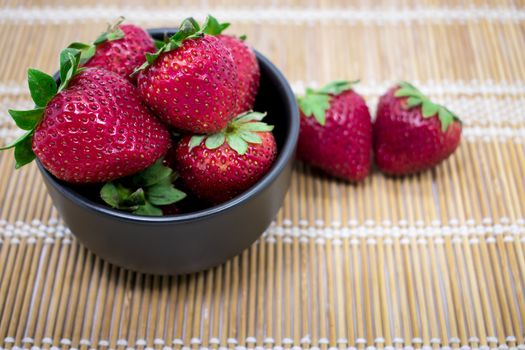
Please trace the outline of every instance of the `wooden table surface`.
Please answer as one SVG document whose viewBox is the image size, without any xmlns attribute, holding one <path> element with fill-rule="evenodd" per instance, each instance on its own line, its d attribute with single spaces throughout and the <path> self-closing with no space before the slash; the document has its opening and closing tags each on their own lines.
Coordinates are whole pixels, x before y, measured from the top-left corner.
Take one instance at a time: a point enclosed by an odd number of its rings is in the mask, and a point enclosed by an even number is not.
<svg viewBox="0 0 525 350">
<path fill-rule="evenodd" d="M 247 34 L 249 43 L 271 59 L 284 72 L 296 93 L 335 79 L 362 79 L 355 89 L 364 95 L 373 112 L 379 96 L 392 84 L 400 79 L 413 81 L 426 93 L 453 109 L 464 121 L 464 140 L 455 155 L 432 171 L 405 178 L 384 177 L 376 171 L 360 185 L 345 184 L 298 164 L 284 206 L 264 236 L 243 254 L 217 268 L 194 275 L 175 277 L 148 276 L 123 270 L 101 261 L 77 243 L 54 209 L 34 164 L 14 172 L 12 152 L 0 153 L 0 349 L 140 349 L 255 348 L 259 349 L 440 348 L 516 347 L 524 350 L 525 286 L 525 0 L 370 1 L 318 0 L 302 1 L 148 1 L 11 1 L 0 1 L 0 145 L 19 135 L 6 110 L 31 106 L 25 80 L 26 68 L 35 67 L 51 73 L 57 69 L 59 50 L 72 41 L 90 41 L 105 28 L 105 24 L 120 15 L 146 27 L 174 26 L 183 18 L 194 14 L 200 20 L 208 13 L 232 22 L 231 33 Z"/>
</svg>

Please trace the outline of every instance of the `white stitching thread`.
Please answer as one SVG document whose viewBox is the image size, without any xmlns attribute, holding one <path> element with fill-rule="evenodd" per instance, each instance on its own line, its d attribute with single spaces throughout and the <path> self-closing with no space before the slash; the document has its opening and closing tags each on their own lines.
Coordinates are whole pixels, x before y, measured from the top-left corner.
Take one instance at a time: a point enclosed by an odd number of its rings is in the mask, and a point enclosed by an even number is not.
<svg viewBox="0 0 525 350">
<path fill-rule="evenodd" d="M 479 97 L 474 102 L 487 101 L 486 96 L 482 99 L 477 95 L 516 95 L 521 96 L 525 95 L 525 84 L 520 81 L 510 82 L 494 82 L 491 80 L 485 80 L 481 81 L 475 80 L 466 81 L 462 80 L 457 80 L 451 81 L 444 79 L 439 81 L 428 81 L 424 82 L 416 80 L 411 81 L 428 95 L 437 96 L 448 96 L 455 95 L 474 96 Z M 390 87 L 398 81 L 392 80 L 385 80 L 380 82 L 371 81 L 359 83 L 356 88 L 360 93 L 366 96 L 380 96 Z M 13 81 L 0 83 L 0 95 L 28 95 L 27 83 L 21 82 L 16 82 Z M 295 94 L 303 94 L 307 87 L 319 87 L 322 83 L 315 81 L 307 81 L 297 80 L 290 83 Z M 23 108 L 30 107 L 31 101 L 28 99 L 19 101 L 14 105 L 10 104 L 12 108 Z M 509 102 L 495 99 L 490 102 Z M 7 103 L 4 101 L 0 101 L 0 106 Z M 522 111 L 515 111 L 518 113 Z"/>
<path fill-rule="evenodd" d="M 464 127 L 462 131 L 464 138 L 468 141 L 475 141 L 480 139 L 486 142 L 491 142 L 491 140 L 496 139 L 501 142 L 505 142 L 509 140 L 516 143 L 523 143 L 525 138 L 525 127 L 520 128 L 502 127 L 491 126 L 487 127 Z M 18 137 L 22 134 L 21 130 L 8 127 L 2 128 L 0 126 L 0 144 L 8 143 Z"/>
<path fill-rule="evenodd" d="M 5 8 L 0 11 L 0 22 L 17 21 L 64 23 L 73 23 L 84 22 L 88 20 L 110 20 L 122 15 L 132 22 L 141 22 L 168 21 L 177 22 L 183 19 L 186 13 L 190 13 L 201 21 L 208 13 L 212 13 L 223 21 L 266 23 L 284 23 L 296 25 L 321 21 L 374 24 L 391 23 L 407 23 L 413 21 L 425 21 L 450 23 L 484 19 L 495 21 L 520 21 L 525 20 L 525 13 L 514 9 L 484 6 L 476 7 L 420 7 L 396 9 L 386 7 L 382 8 L 366 9 L 349 7 L 328 9 L 324 8 L 259 7 L 253 8 L 211 8 L 204 11 L 198 8 L 173 9 L 155 8 L 85 6 L 75 7 L 28 7 L 21 6 L 17 7 Z"/>
<path fill-rule="evenodd" d="M 434 239 L 435 244 L 443 244 L 442 237 L 452 236 L 452 242 L 460 244 L 465 238 L 469 244 L 477 244 L 483 239 L 488 243 L 496 242 L 495 236 L 501 236 L 504 242 L 511 243 L 524 238 L 525 230 L 524 220 L 520 218 L 513 223 L 506 224 L 478 225 L 409 226 L 404 220 L 400 220 L 397 225 L 382 226 L 373 221 L 367 221 L 365 225 L 335 228 L 329 227 L 315 227 L 277 226 L 274 222 L 262 236 L 268 243 L 276 243 L 278 237 L 282 237 L 284 243 L 293 243 L 296 237 L 303 243 L 309 243 L 308 238 L 314 239 L 317 244 L 326 244 L 328 239 L 331 245 L 340 245 L 344 243 L 342 239 L 349 239 L 349 244 L 361 244 L 360 238 L 366 238 L 365 243 L 372 245 L 377 244 L 377 239 L 382 238 L 384 244 L 392 244 L 392 238 L 400 238 L 400 244 L 410 244 L 413 237 L 417 244 L 426 245 L 428 238 Z M 0 220 L 0 240 L 4 241 L 9 244 L 20 244 L 21 239 L 25 239 L 28 244 L 34 244 L 38 238 L 43 239 L 45 244 L 53 244 L 57 238 L 63 244 L 71 244 L 71 231 L 62 224 L 44 224 L 35 219 L 30 223 L 16 222 L 15 225 L 8 223 L 4 220 Z"/>
<path fill-rule="evenodd" d="M 434 96 L 464 95 L 468 96 L 487 95 L 525 95 L 525 84 L 520 81 L 511 83 L 507 82 L 495 82 L 489 79 L 481 81 L 475 80 L 466 81 L 462 80 L 449 81 L 445 79 L 438 81 L 429 81 L 425 82 L 414 80 L 411 82 L 419 87 L 426 94 Z M 379 96 L 385 93 L 388 88 L 394 85 L 397 81 L 394 80 L 390 81 L 386 80 L 379 82 L 363 82 L 356 85 L 356 90 L 361 94 L 368 96 Z M 307 81 L 298 80 L 291 83 L 292 90 L 297 94 L 303 94 L 307 86 L 308 87 L 316 88 L 322 85 L 319 81 Z M 20 84 L 20 90 L 27 92 L 27 87 Z M 14 91 L 18 91 L 17 87 Z"/>
</svg>

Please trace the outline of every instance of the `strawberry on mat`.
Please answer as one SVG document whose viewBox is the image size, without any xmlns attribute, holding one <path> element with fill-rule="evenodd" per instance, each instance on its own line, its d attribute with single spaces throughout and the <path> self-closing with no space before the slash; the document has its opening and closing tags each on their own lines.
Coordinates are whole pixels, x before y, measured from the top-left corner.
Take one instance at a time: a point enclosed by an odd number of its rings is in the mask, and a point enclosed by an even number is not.
<svg viewBox="0 0 525 350">
<path fill-rule="evenodd" d="M 388 174 L 399 175 L 414 173 L 433 167 L 451 155 L 459 145 L 462 127 L 461 122 L 458 117 L 445 107 L 433 102 L 410 83 L 400 82 L 381 97 L 378 105 L 376 117 L 374 124 L 374 149 L 376 162 L 380 170 Z"/>
<path fill-rule="evenodd" d="M 352 89 L 356 82 L 342 81 L 335 81 L 318 90 L 307 89 L 305 95 L 297 99 L 301 110 L 300 131 L 297 154 L 298 158 L 311 165 L 321 169 L 331 175 L 345 180 L 356 181 L 364 179 L 369 173 L 371 160 L 372 128 L 370 113 L 364 99 Z"/>
</svg>

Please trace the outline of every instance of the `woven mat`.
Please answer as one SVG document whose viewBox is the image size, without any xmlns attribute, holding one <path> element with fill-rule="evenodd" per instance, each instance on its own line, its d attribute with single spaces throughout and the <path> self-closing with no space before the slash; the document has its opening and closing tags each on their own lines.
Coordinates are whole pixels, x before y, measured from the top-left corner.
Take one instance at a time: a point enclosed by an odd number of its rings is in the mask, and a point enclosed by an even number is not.
<svg viewBox="0 0 525 350">
<path fill-rule="evenodd" d="M 308 85 L 319 85 L 335 78 L 362 79 L 357 89 L 364 94 L 373 110 L 379 96 L 394 81 L 407 78 L 458 113 L 464 121 L 464 141 L 454 156 L 434 170 L 397 180 L 375 173 L 358 186 L 337 182 L 298 163 L 286 201 L 272 226 L 258 242 L 240 256 L 212 270 L 193 275 L 170 278 L 137 274 L 106 264 L 79 245 L 56 213 L 34 165 L 14 172 L 12 153 L 0 153 L 0 348 L 104 349 L 291 348 L 443 348 L 514 347 L 524 349 L 525 287 L 525 59 L 525 1 L 506 0 L 388 1 L 311 0 L 301 4 L 299 0 L 275 1 L 270 5 L 260 0 L 227 2 L 222 0 L 184 1 L 176 5 L 163 1 L 144 9 L 144 0 L 99 1 L 33 1 L 4 0 L 0 12 L 0 144 L 17 136 L 5 109 L 31 106 L 25 83 L 25 70 L 30 66 L 53 72 L 57 66 L 57 52 L 69 42 L 94 38 L 110 20 L 123 13 L 129 20 L 150 27 L 172 25 L 191 13 L 201 18 L 208 12 L 233 23 L 232 32 L 248 34 L 249 41 L 281 68 L 299 94 Z"/>
</svg>

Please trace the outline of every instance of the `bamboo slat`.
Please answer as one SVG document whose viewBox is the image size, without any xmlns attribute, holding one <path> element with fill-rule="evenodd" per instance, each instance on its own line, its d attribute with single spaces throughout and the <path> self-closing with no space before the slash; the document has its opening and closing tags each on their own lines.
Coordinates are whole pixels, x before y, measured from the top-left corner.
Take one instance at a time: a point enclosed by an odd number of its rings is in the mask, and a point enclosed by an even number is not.
<svg viewBox="0 0 525 350">
<path fill-rule="evenodd" d="M 397 0 L 359 1 L 333 0 L 239 1 L 211 0 L 145 3 L 137 0 L 82 1 L 1 0 L 0 5 L 0 46 L 4 54 L 0 60 L 0 145 L 19 135 L 6 113 L 7 109 L 31 107 L 25 81 L 26 69 L 31 66 L 51 73 L 57 68 L 57 52 L 71 41 L 89 41 L 103 29 L 106 21 L 119 14 L 146 27 L 173 26 L 184 16 L 211 13 L 233 22 L 232 33 L 247 34 L 249 42 L 284 71 L 296 94 L 334 79 L 362 79 L 355 89 L 364 95 L 373 113 L 379 96 L 399 78 L 414 81 L 423 90 L 458 113 L 465 124 L 462 145 L 452 157 L 433 170 L 405 178 L 384 177 L 377 171 L 360 184 L 349 184 L 332 178 L 297 162 L 289 192 L 273 224 L 257 242 L 239 256 L 218 267 L 193 275 L 172 277 L 144 275 L 109 265 L 82 247 L 57 215 L 34 164 L 14 172 L 12 153 L 0 152 L 0 349 L 122 350 L 217 349 L 372 349 L 525 348 L 525 60 L 525 2 L 521 0 Z"/>
</svg>

